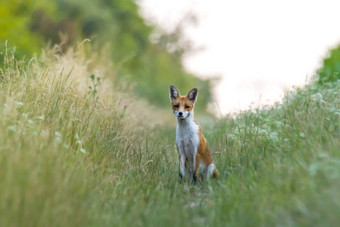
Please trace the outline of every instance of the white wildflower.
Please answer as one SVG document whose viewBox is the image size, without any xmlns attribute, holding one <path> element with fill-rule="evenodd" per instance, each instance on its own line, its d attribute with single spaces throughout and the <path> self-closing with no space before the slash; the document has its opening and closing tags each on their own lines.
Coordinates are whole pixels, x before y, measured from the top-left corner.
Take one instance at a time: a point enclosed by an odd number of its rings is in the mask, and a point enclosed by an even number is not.
<svg viewBox="0 0 340 227">
<path fill-rule="evenodd" d="M 8 130 L 14 132 L 18 131 L 17 130 L 15 126 L 14 125 L 10 125 L 9 127 L 8 125 Z"/>
<path fill-rule="evenodd" d="M 271 132 L 269 135 L 270 139 L 273 141 L 278 141 L 278 133 L 276 132 Z"/>
<path fill-rule="evenodd" d="M 326 153 L 320 153 L 317 155 L 321 158 L 329 158 L 329 155 Z"/>
<path fill-rule="evenodd" d="M 42 116 L 37 116 L 36 119 L 40 120 L 44 120 L 44 118 L 45 120 L 44 115 L 40 115 Z"/>
<path fill-rule="evenodd" d="M 23 102 L 19 101 L 15 101 L 15 105 L 16 104 L 19 106 L 23 106 L 25 104 Z"/>
<path fill-rule="evenodd" d="M 55 131 L 56 140 L 59 144 L 61 142 L 62 138 L 60 137 L 62 137 L 60 132 L 59 131 Z"/>
<path fill-rule="evenodd" d="M 315 93 L 317 94 L 313 94 L 311 97 L 313 101 L 318 102 L 324 102 L 323 97 L 324 96 L 320 93 Z"/>
<path fill-rule="evenodd" d="M 59 131 L 55 131 L 55 136 L 57 137 L 61 137 L 61 133 Z"/>
</svg>

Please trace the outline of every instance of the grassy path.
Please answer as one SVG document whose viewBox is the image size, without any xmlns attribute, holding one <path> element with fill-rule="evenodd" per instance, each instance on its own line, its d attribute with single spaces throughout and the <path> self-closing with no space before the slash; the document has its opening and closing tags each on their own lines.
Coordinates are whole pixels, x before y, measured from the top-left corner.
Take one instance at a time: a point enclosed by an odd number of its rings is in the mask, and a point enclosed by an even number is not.
<svg viewBox="0 0 340 227">
<path fill-rule="evenodd" d="M 148 122 L 134 121 L 128 110 L 124 109 L 118 94 L 103 88 L 108 82 L 96 85 L 96 77 L 89 79 L 93 72 L 76 55 L 66 61 L 63 57 L 51 56 L 47 54 L 42 60 L 23 63 L 7 56 L 7 62 L 1 70 L 0 82 L 0 226 L 274 226 L 335 226 L 339 223 L 340 203 L 340 83 L 320 87 L 311 85 L 301 89 L 297 89 L 286 96 L 283 104 L 271 108 L 240 113 L 237 117 L 214 120 L 209 124 L 203 125 L 204 133 L 210 143 L 221 177 L 216 181 L 211 181 L 196 185 L 178 182 L 177 152 L 175 148 L 175 132 L 173 126 L 146 126 Z"/>
</svg>

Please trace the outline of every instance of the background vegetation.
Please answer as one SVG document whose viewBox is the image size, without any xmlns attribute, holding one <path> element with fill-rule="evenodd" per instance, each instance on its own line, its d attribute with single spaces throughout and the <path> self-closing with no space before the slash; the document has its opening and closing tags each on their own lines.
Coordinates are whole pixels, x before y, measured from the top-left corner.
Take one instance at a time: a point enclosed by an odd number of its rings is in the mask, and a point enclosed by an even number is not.
<svg viewBox="0 0 340 227">
<path fill-rule="evenodd" d="M 227 226 L 337 226 L 340 221 L 340 152 L 340 81 L 335 79 L 324 83 L 313 83 L 303 88 L 297 88 L 287 93 L 282 103 L 260 109 L 254 109 L 220 119 L 210 118 L 200 114 L 196 115 L 211 146 L 216 164 L 221 174 L 220 179 L 201 182 L 197 185 L 178 181 L 178 156 L 175 146 L 175 121 L 169 108 L 162 108 L 164 100 L 168 103 L 168 84 L 181 81 L 179 88 L 188 89 L 195 85 L 199 86 L 201 94 L 198 101 L 205 105 L 203 90 L 207 90 L 208 83 L 195 78 L 184 71 L 179 56 L 185 53 L 185 48 L 177 38 L 170 38 L 180 47 L 177 52 L 163 41 L 170 34 L 162 34 L 153 43 L 148 39 L 154 28 L 146 25 L 139 15 L 137 6 L 131 1 L 87 1 L 83 9 L 81 1 L 70 1 L 0 1 L 1 14 L 11 26 L 5 23 L 0 33 L 3 43 L 1 48 L 0 93 L 0 226 Z M 48 40 L 53 43 L 52 37 L 48 38 L 39 29 L 30 27 L 36 18 L 48 16 L 51 20 L 49 26 L 56 26 L 64 20 L 74 22 L 75 39 L 71 43 L 71 34 L 59 45 L 42 48 Z M 92 27 L 98 31 L 86 34 L 82 27 L 90 16 L 99 17 Z M 143 52 L 133 35 L 139 33 L 146 37 Z M 76 42 L 93 34 L 95 42 Z M 128 88 L 132 80 L 137 83 L 133 93 Z M 159 100 L 152 102 L 159 92 Z M 173 72 L 181 73 L 171 78 Z M 148 99 L 140 99 L 140 93 Z M 103 43 L 112 43 L 109 48 Z"/>
<path fill-rule="evenodd" d="M 208 102 L 211 98 L 209 81 L 202 80 L 186 72 L 182 65 L 182 57 L 189 51 L 187 47 L 188 42 L 184 42 L 180 32 L 169 34 L 162 32 L 160 28 L 146 24 L 144 19 L 140 16 L 138 6 L 134 1 L 118 0 L 101 0 L 97 1 L 87 0 L 54 0 L 50 1 L 36 0 L 16 0 L 12 1 L 0 1 L 1 22 L 0 40 L 1 46 L 9 39 L 9 46 L 16 49 L 15 55 L 19 57 L 25 56 L 32 57 L 34 53 L 40 53 L 41 48 L 46 47 L 46 42 L 52 44 L 59 44 L 58 52 L 65 52 L 69 46 L 73 46 L 88 37 L 97 51 L 104 50 L 107 56 L 116 65 L 114 73 L 118 79 L 133 85 L 135 93 L 142 97 L 146 98 L 156 105 L 167 106 L 169 97 L 164 96 L 164 90 L 168 90 L 169 84 L 174 83 L 182 90 L 188 90 L 194 87 L 201 87 L 201 101 L 197 107 L 201 111 L 205 109 Z"/>
<path fill-rule="evenodd" d="M 331 83 L 335 82 L 340 79 L 340 44 L 339 46 L 329 51 L 328 56 L 323 60 L 323 64 L 321 68 L 317 71 L 318 81 L 319 84 Z"/>
</svg>

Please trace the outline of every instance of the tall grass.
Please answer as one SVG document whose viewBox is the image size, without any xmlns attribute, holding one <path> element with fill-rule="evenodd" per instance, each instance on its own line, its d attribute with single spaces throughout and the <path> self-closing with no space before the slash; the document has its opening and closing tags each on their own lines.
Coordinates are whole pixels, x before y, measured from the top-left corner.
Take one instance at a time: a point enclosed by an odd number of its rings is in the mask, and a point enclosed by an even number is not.
<svg viewBox="0 0 340 227">
<path fill-rule="evenodd" d="M 333 226 L 339 223 L 340 199 L 339 183 L 340 173 L 340 96 L 339 91 L 340 83 L 327 87 L 321 87 L 310 85 L 302 89 L 297 89 L 286 95 L 283 104 L 267 109 L 243 112 L 235 119 L 225 119 L 219 127 L 210 130 L 209 138 L 220 153 L 217 159 L 218 163 L 229 177 L 224 181 L 216 194 L 218 216 L 223 216 L 227 223 L 250 225 L 300 225 Z"/>
<path fill-rule="evenodd" d="M 340 201 L 340 156 L 339 152 L 340 142 L 340 83 L 327 87 L 308 86 L 302 89 L 297 89 L 286 95 L 283 104 L 265 109 L 257 109 L 241 113 L 237 116 L 216 120 L 208 125 L 202 125 L 203 131 L 209 142 L 221 177 L 217 180 L 206 181 L 196 185 L 178 182 L 178 154 L 174 147 L 175 133 L 173 126 L 175 119 L 171 119 L 171 111 L 160 110 L 120 90 L 110 78 L 114 73 L 93 60 L 88 59 L 78 51 L 71 51 L 64 56 L 56 55 L 50 50 L 44 53 L 41 58 L 25 62 L 18 61 L 9 53 L 5 54 L 5 63 L 0 72 L 0 226 L 246 226 L 263 225 L 334 226 L 339 223 Z M 169 118 L 173 123 L 168 126 Z"/>
</svg>

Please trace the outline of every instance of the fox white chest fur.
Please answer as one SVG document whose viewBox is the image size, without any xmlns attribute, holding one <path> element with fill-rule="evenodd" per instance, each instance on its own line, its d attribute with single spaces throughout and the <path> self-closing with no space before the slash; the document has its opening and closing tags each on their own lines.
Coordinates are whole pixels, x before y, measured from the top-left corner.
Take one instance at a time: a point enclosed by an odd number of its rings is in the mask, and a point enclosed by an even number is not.
<svg viewBox="0 0 340 227">
<path fill-rule="evenodd" d="M 186 157 L 187 157 L 189 162 L 193 164 L 193 160 L 196 155 L 198 146 L 199 146 L 199 127 L 190 116 L 188 119 L 181 120 L 179 119 L 178 121 L 176 133 L 176 143 L 179 150 L 181 157 L 182 155 Z"/>
<path fill-rule="evenodd" d="M 193 109 L 197 98 L 198 90 L 195 88 L 190 91 L 186 96 L 181 96 L 178 90 L 174 86 L 170 86 L 170 97 L 172 105 L 172 109 L 177 119 L 176 143 L 179 154 L 179 174 L 181 179 L 187 174 L 187 170 L 193 178 L 193 182 L 196 182 L 197 178 L 198 170 L 202 169 L 205 176 L 208 178 L 212 176 L 216 178 L 218 176 L 218 172 L 213 161 L 210 149 L 206 140 L 202 134 L 202 131 L 199 125 L 194 119 L 194 114 Z"/>
</svg>

